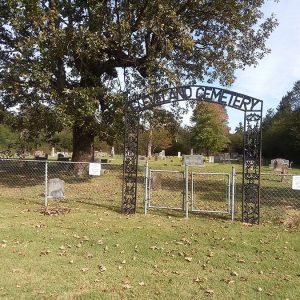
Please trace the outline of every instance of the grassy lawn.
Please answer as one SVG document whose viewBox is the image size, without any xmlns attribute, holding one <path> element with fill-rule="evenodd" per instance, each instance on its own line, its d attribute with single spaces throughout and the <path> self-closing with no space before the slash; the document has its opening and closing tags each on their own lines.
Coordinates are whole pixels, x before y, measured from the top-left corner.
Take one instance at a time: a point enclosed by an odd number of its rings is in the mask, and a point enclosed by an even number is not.
<svg viewBox="0 0 300 300">
<path fill-rule="evenodd" d="M 61 203 L 71 208 L 70 212 L 64 215 L 51 216 L 39 214 L 40 205 L 34 201 L 14 200 L 0 195 L 0 256 L 1 260 L 0 295 L 1 299 L 206 299 L 300 299 L 300 247 L 299 220 L 281 225 L 266 223 L 259 226 L 245 226 L 240 223 L 198 215 L 194 215 L 187 219 L 182 218 L 182 214 L 166 214 L 162 212 L 152 211 L 146 216 L 140 213 L 127 217 L 107 208 L 77 202 Z"/>
</svg>

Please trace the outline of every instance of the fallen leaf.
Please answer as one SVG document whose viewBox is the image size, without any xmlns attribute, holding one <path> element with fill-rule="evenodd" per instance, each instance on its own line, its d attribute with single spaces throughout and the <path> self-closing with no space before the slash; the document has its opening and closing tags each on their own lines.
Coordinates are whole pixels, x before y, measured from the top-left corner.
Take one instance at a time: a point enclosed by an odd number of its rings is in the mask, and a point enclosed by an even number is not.
<svg viewBox="0 0 300 300">
<path fill-rule="evenodd" d="M 237 272 L 233 271 L 229 274 L 233 276 L 238 276 L 239 274 Z"/>
<path fill-rule="evenodd" d="M 139 282 L 140 287 L 141 286 L 145 286 L 145 284 L 142 280 L 141 282 Z"/>
<path fill-rule="evenodd" d="M 98 267 L 100 271 L 100 272 L 104 272 L 108 269 L 103 265 L 99 265 Z"/>
<path fill-rule="evenodd" d="M 204 292 L 207 294 L 212 295 L 214 294 L 214 291 L 210 289 L 208 289 Z"/>
<path fill-rule="evenodd" d="M 82 268 L 81 270 L 82 272 L 86 272 L 90 269 L 86 268 Z"/>
<path fill-rule="evenodd" d="M 189 262 L 193 261 L 192 260 L 192 257 L 185 257 L 185 260 Z"/>
<path fill-rule="evenodd" d="M 123 285 L 123 289 L 130 289 L 133 287 L 127 283 L 126 283 L 124 284 Z"/>
</svg>

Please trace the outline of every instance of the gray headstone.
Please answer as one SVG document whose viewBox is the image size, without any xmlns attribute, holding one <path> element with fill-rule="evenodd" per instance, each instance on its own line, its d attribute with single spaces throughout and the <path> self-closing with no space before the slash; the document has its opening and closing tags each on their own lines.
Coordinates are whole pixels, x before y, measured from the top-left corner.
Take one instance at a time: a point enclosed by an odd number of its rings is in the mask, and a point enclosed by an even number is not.
<svg viewBox="0 0 300 300">
<path fill-rule="evenodd" d="M 289 165 L 289 160 L 284 159 L 280 158 L 276 158 L 276 159 L 271 160 L 271 165 L 270 167 L 276 171 L 282 171 L 282 167 L 285 163 L 288 167 Z"/>
<path fill-rule="evenodd" d="M 155 173 L 153 174 L 152 175 L 152 183 L 151 183 L 153 191 L 154 190 L 160 190 L 161 188 L 161 177 L 162 177 L 160 173 Z"/>
<path fill-rule="evenodd" d="M 194 166 L 203 166 L 204 164 L 204 157 L 201 155 L 184 155 L 184 163 L 185 165 Z"/>
<path fill-rule="evenodd" d="M 52 178 L 54 179 L 50 179 L 48 185 L 48 196 L 54 198 L 64 198 L 64 186 L 65 182 L 64 181 L 59 179 L 60 178 Z"/>
</svg>

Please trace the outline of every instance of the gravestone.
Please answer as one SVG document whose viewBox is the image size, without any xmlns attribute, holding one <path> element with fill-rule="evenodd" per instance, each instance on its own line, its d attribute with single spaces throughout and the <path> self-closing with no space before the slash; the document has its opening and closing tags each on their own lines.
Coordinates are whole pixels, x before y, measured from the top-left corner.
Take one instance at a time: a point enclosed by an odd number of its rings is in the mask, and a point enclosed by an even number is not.
<svg viewBox="0 0 300 300">
<path fill-rule="evenodd" d="M 161 189 L 162 181 L 161 183 L 162 179 L 162 174 L 158 173 L 154 173 L 154 175 L 152 172 L 152 179 L 151 186 L 153 190 L 157 190 L 156 191 Z"/>
<path fill-rule="evenodd" d="M 285 175 L 289 174 L 288 173 L 288 166 L 289 168 L 288 164 L 283 164 L 282 166 L 281 175 L 282 173 L 281 182 L 283 182 L 286 177 Z"/>
<path fill-rule="evenodd" d="M 155 161 L 158 161 L 159 154 L 157 153 L 155 153 Z"/>
<path fill-rule="evenodd" d="M 214 161 L 215 157 L 213 156 L 209 156 L 208 159 L 209 164 L 210 163 L 214 163 Z"/>
<path fill-rule="evenodd" d="M 114 157 L 115 153 L 115 151 L 114 147 L 111 147 L 111 157 Z"/>
<path fill-rule="evenodd" d="M 161 150 L 163 151 L 159 152 L 159 154 L 158 154 L 160 159 L 163 159 L 164 161 L 165 157 L 165 150 Z"/>
<path fill-rule="evenodd" d="M 289 166 L 289 160 L 284 159 L 280 158 L 276 158 L 276 159 L 271 160 L 270 168 L 274 170 L 275 171 L 280 171 L 281 173 L 282 169 L 282 167 L 284 164 L 288 164 L 286 165 Z"/>
<path fill-rule="evenodd" d="M 42 150 L 38 150 L 34 152 L 34 156 L 37 157 L 44 157 L 44 152 Z"/>
<path fill-rule="evenodd" d="M 216 163 L 220 163 L 221 161 L 221 156 L 220 155 L 216 155 L 215 157 L 214 155 L 214 162 Z"/>
<path fill-rule="evenodd" d="M 204 166 L 204 157 L 201 155 L 184 155 L 184 164 L 190 166 Z"/>
<path fill-rule="evenodd" d="M 52 178 L 54 179 L 50 179 L 48 185 L 48 197 L 55 198 L 55 199 L 64 198 L 64 186 L 65 182 L 64 181 L 59 179 L 60 178 Z"/>
<path fill-rule="evenodd" d="M 178 158 L 181 158 L 181 152 L 178 152 Z"/>
<path fill-rule="evenodd" d="M 146 157 L 141 155 L 139 155 L 138 159 L 142 161 L 146 160 Z"/>
<path fill-rule="evenodd" d="M 230 153 L 224 153 L 224 158 L 223 163 L 228 164 L 230 163 Z"/>
</svg>

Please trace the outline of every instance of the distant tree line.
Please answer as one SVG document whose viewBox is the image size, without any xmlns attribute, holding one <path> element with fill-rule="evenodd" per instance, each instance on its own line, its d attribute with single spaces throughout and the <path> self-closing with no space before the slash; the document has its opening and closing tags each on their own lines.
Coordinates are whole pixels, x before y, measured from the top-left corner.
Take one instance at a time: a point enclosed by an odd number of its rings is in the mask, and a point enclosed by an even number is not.
<svg viewBox="0 0 300 300">
<path fill-rule="evenodd" d="M 263 155 L 267 158 L 285 158 L 298 163 L 300 162 L 300 81 L 297 81 L 294 85 L 291 91 L 287 92 L 286 96 L 283 96 L 276 110 L 270 109 L 268 110 L 263 122 Z"/>
<path fill-rule="evenodd" d="M 182 117 L 186 110 L 177 109 L 169 112 L 160 106 L 141 115 L 141 120 L 139 140 L 139 154 L 150 157 L 154 154 L 164 149 L 167 155 L 175 155 L 179 152 L 188 155 L 193 147 L 195 153 L 209 155 L 221 152 L 230 152 L 243 153 L 243 124 L 241 123 L 236 127 L 234 133 L 229 133 L 228 116 L 225 107 L 203 101 L 193 105 L 193 111 L 191 119 L 191 125 L 187 126 L 182 125 Z M 73 145 L 73 133 L 71 129 L 53 121 L 55 117 L 44 107 L 36 107 L 29 109 L 21 109 L 20 113 L 9 112 L 0 107 L 0 150 L 6 149 L 10 147 L 31 151 L 35 149 L 41 149 L 50 151 L 51 147 L 55 147 L 59 151 L 72 151 Z M 283 158 L 300 163 L 300 81 L 297 81 L 292 89 L 281 100 L 276 110 L 269 109 L 262 123 L 263 135 L 263 157 L 267 159 Z M 97 137 L 94 142 L 93 149 L 108 152 L 113 145 L 117 153 L 122 153 L 124 130 L 120 116 L 106 131 L 106 137 Z"/>
</svg>

